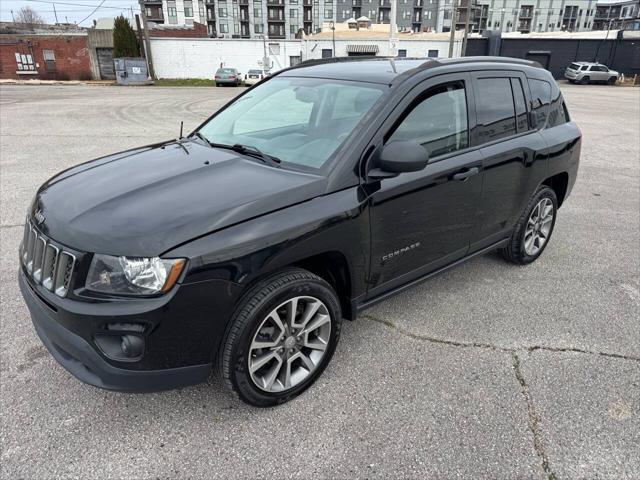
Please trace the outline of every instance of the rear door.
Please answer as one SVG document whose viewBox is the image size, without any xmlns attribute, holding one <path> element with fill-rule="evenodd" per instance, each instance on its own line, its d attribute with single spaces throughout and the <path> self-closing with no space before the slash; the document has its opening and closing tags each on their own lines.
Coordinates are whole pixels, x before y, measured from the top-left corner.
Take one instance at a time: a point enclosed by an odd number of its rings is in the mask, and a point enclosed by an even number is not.
<svg viewBox="0 0 640 480">
<path fill-rule="evenodd" d="M 525 74 L 515 71 L 484 71 L 473 74 L 474 93 L 476 100 L 476 132 L 472 137 L 480 149 L 483 159 L 484 180 L 478 214 L 478 226 L 473 236 L 470 251 L 477 251 L 509 236 L 514 224 L 540 181 L 544 178 L 547 167 L 547 147 L 539 132 L 531 126 L 529 116 L 529 94 Z"/>
</svg>

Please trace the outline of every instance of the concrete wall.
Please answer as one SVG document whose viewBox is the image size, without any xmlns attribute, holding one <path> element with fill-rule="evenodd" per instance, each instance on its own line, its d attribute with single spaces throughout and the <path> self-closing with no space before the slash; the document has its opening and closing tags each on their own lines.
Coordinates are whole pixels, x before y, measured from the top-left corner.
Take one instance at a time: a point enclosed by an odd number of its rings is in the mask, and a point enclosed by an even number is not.
<svg viewBox="0 0 640 480">
<path fill-rule="evenodd" d="M 409 40 L 399 39 L 397 43 L 397 50 L 406 50 L 406 57 L 428 57 L 429 51 L 437 51 L 436 57 L 448 57 L 449 42 L 445 40 Z M 396 52 L 391 48 L 388 40 L 335 40 L 336 56 L 341 57 L 348 56 L 347 51 L 347 45 L 352 45 L 356 44 L 361 45 L 377 45 L 379 50 L 376 56 L 395 56 Z M 322 49 L 333 49 L 332 39 L 308 39 L 302 41 L 303 60 L 316 59 L 322 58 Z M 461 49 L 461 39 L 457 39 L 454 44 L 454 57 L 459 57 Z"/>
<path fill-rule="evenodd" d="M 238 39 L 205 39 L 151 38 L 151 49 L 155 72 L 158 78 L 192 78 L 213 79 L 216 70 L 222 66 L 238 68 L 244 75 L 248 69 L 259 69 L 263 58 L 263 44 L 262 40 Z M 266 44 L 268 57 L 273 67 L 272 72 L 291 66 L 291 56 L 299 57 L 301 53 L 301 42 L 297 40 L 267 40 Z"/>
</svg>

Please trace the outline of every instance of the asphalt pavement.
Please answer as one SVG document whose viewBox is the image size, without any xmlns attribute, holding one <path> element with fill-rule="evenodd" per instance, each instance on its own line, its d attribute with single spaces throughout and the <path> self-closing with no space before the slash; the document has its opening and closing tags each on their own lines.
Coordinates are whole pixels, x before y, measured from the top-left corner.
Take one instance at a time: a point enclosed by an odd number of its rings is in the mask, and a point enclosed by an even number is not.
<svg viewBox="0 0 640 480">
<path fill-rule="evenodd" d="M 273 409 L 253 409 L 234 399 L 214 376 L 207 384 L 156 394 L 126 394 L 104 391 L 82 384 L 59 366 L 37 339 L 17 286 L 17 253 L 27 207 L 39 185 L 60 170 L 112 152 L 177 136 L 182 120 L 187 132 L 239 92 L 234 88 L 184 88 L 81 86 L 0 86 L 0 421 L 0 478 L 357 478 L 640 478 L 640 88 L 561 85 L 572 117 L 583 130 L 582 162 L 574 191 L 560 210 L 553 237 L 543 256 L 532 265 L 517 268 L 494 254 L 479 257 L 366 311 L 356 322 L 345 322 L 339 349 L 325 373 L 311 389 L 292 402 Z"/>
</svg>

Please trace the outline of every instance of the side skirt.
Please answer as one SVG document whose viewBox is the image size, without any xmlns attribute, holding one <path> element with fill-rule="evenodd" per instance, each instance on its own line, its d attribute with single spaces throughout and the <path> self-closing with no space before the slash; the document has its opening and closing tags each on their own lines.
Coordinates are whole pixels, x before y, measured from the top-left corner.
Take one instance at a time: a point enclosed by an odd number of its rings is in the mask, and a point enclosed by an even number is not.
<svg viewBox="0 0 640 480">
<path fill-rule="evenodd" d="M 360 302 L 356 299 L 352 300 L 352 311 L 357 314 L 386 299 L 423 282 L 440 273 L 457 266 L 473 258 L 487 253 L 507 245 L 510 238 L 505 238 L 471 254 L 453 262 L 445 266 L 426 274 L 398 287 L 393 288 L 370 299 Z"/>
</svg>

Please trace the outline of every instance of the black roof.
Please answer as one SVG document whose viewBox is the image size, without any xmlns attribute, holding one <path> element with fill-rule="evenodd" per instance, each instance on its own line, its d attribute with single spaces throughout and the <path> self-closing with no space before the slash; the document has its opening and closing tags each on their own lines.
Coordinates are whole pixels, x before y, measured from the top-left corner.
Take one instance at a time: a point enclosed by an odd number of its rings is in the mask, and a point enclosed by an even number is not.
<svg viewBox="0 0 640 480">
<path fill-rule="evenodd" d="M 340 57 L 327 59 L 306 61 L 279 73 L 279 75 L 288 76 L 337 79 L 342 80 L 363 81 L 386 84 L 390 83 L 397 77 L 406 72 L 414 71 L 415 73 L 424 69 L 465 64 L 492 64 L 496 63 L 518 65 L 531 67 L 542 68 L 538 62 L 506 57 L 486 57 L 467 57 L 448 59 L 442 59 L 390 57 Z"/>
</svg>

